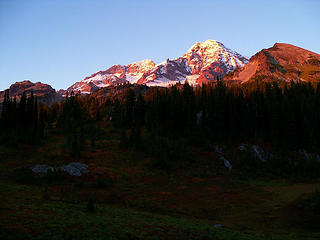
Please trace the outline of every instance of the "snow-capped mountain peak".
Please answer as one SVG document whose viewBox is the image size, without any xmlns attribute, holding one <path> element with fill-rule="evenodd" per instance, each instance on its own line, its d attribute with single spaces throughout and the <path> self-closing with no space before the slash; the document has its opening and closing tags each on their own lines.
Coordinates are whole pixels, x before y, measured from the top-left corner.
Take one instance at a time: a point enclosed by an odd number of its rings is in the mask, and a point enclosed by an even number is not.
<svg viewBox="0 0 320 240">
<path fill-rule="evenodd" d="M 197 42 L 189 48 L 187 52 L 193 51 L 196 48 L 200 48 L 198 47 L 205 48 L 205 47 L 212 48 L 218 46 L 224 46 L 224 45 L 216 40 L 213 40 L 209 39 L 204 42 Z"/>
<path fill-rule="evenodd" d="M 198 73 L 201 69 L 209 66 L 213 63 L 220 63 L 226 65 L 226 73 L 234 70 L 235 68 L 244 66 L 248 61 L 248 59 L 237 53 L 225 47 L 222 43 L 215 40 L 207 40 L 201 43 L 197 42 L 191 47 L 183 57 L 187 59 L 192 69 L 192 73 Z"/>
<path fill-rule="evenodd" d="M 93 91 L 99 88 L 114 85 L 130 82 L 128 83 L 146 84 L 150 86 L 168 86 L 179 82 L 182 83 L 186 80 L 192 84 L 200 84 L 204 82 L 215 80 L 217 76 L 222 77 L 229 72 L 248 63 L 248 59 L 224 46 L 222 43 L 215 40 L 207 40 L 204 42 L 197 42 L 182 56 L 173 60 L 166 59 L 166 60 L 156 65 L 153 61 L 148 59 L 130 64 L 126 65 L 115 65 L 104 71 L 97 72 L 76 83 L 69 88 L 68 91 L 78 91 L 88 93 Z"/>
<path fill-rule="evenodd" d="M 241 67 L 248 63 L 248 59 L 224 46 L 222 43 L 215 40 L 208 40 L 204 42 L 196 42 L 183 56 L 173 60 L 166 59 L 168 60 L 157 65 L 148 72 L 147 71 L 137 83 L 144 84 L 151 86 L 158 85 L 163 86 L 167 86 L 178 82 L 183 83 L 186 79 L 191 84 L 200 84 L 205 82 L 214 80 L 218 77 L 222 77 L 229 72 L 234 70 L 239 67 Z"/>
</svg>

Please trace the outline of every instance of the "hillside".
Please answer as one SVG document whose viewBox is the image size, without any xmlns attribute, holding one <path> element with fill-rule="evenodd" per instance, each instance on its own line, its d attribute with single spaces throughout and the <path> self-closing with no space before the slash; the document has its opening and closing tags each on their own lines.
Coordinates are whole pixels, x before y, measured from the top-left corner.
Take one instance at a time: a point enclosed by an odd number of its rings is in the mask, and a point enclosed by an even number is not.
<svg viewBox="0 0 320 240">
<path fill-rule="evenodd" d="M 34 95 L 37 96 L 38 100 L 43 103 L 46 104 L 50 105 L 54 102 L 60 100 L 61 96 L 58 94 L 56 92 L 50 85 L 41 83 L 42 82 L 32 83 L 31 81 L 25 80 L 26 81 L 17 82 L 11 85 L 8 89 L 10 97 L 15 98 L 18 102 L 25 91 L 26 95 L 30 95 L 32 91 Z M 4 98 L 4 95 L 5 91 L 0 91 L 0 103 L 2 103 Z"/>
<path fill-rule="evenodd" d="M 259 80 L 268 81 L 272 80 L 287 81 L 320 81 L 320 55 L 302 48 L 293 45 L 282 43 L 276 43 L 273 47 L 262 50 L 251 57 L 249 63 L 245 66 L 236 70 L 225 77 L 225 80 L 231 81 L 230 80 L 243 83 L 252 80 Z"/>
<path fill-rule="evenodd" d="M 38 105 L 35 99 L 30 97 L 18 102 L 6 98 L 0 120 L 0 195 L 0 239 L 7 239 L 61 239 L 102 239 L 125 240 L 179 239 L 206 240 L 290 240 L 319 239 L 320 195 L 317 189 L 320 173 L 320 145 L 319 108 L 320 85 L 299 83 L 283 85 L 262 83 L 254 88 L 249 88 L 245 85 L 227 86 L 220 81 L 194 88 L 187 84 L 167 88 L 125 84 L 102 88 L 89 95 L 71 95 L 61 102 L 47 106 Z"/>
</svg>

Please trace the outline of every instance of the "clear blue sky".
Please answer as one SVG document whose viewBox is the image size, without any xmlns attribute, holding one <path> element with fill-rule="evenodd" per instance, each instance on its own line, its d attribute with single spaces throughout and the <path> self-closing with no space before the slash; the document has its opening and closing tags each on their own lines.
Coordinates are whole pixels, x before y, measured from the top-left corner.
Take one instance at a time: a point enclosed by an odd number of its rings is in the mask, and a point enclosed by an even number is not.
<svg viewBox="0 0 320 240">
<path fill-rule="evenodd" d="M 320 53 L 320 1 L 316 0 L 267 1 L 221 0 L 217 1 L 211 0 L 177 0 L 163 0 L 159 1 L 149 0 L 115 0 L 111 1 L 73 0 L 0 0 L 0 90 L 7 88 L 14 82 L 28 79 L 34 82 L 40 81 L 49 84 L 57 89 L 66 88 L 87 76 L 99 70 L 104 70 L 115 64 L 126 64 L 148 58 L 157 62 L 178 57 L 185 53 L 192 44 L 210 39 L 214 39 L 222 42 L 228 47 L 246 56 L 250 56 L 263 48 L 268 48 L 276 42 L 286 42 Z"/>
</svg>

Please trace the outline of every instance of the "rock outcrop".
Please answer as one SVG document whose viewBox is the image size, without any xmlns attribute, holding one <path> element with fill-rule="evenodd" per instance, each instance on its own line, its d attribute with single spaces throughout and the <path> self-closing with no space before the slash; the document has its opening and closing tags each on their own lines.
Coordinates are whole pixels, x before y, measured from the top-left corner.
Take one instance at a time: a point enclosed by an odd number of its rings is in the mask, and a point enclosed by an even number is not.
<svg viewBox="0 0 320 240">
<path fill-rule="evenodd" d="M 68 175 L 73 176 L 79 177 L 89 172 L 88 167 L 86 164 L 77 162 L 73 162 L 68 164 L 60 167 L 55 168 L 51 166 L 43 164 L 38 164 L 31 168 L 32 172 L 36 173 L 37 174 L 48 174 L 49 172 L 53 172 L 57 171 L 66 172 Z"/>
<path fill-rule="evenodd" d="M 51 104 L 55 101 L 59 100 L 61 98 L 60 97 L 56 92 L 50 85 L 41 83 L 42 82 L 32 83 L 31 81 L 25 80 L 27 81 L 17 82 L 11 85 L 8 90 L 9 90 L 10 97 L 14 98 L 18 101 L 19 101 L 24 92 L 27 96 L 31 94 L 32 91 L 36 97 L 37 97 L 39 101 L 45 104 Z M 4 97 L 4 95 L 5 91 L 1 91 L 3 92 L 0 92 L 0 101 L 2 104 Z"/>
</svg>

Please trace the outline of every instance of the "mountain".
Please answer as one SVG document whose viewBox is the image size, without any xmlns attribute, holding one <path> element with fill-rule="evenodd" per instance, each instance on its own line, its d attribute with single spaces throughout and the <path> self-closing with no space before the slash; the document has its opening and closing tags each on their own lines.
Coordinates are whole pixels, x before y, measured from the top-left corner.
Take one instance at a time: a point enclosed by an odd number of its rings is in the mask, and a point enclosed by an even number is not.
<svg viewBox="0 0 320 240">
<path fill-rule="evenodd" d="M 10 97 L 14 98 L 14 97 L 19 101 L 24 91 L 28 96 L 32 91 L 36 97 L 37 96 L 39 101 L 50 105 L 51 104 L 55 101 L 60 99 L 60 97 L 56 92 L 50 85 L 41 83 L 42 82 L 32 83 L 31 81 L 25 80 L 27 81 L 17 82 L 11 85 L 8 90 L 9 90 Z M 0 101 L 2 104 L 4 97 L 4 95 L 5 91 L 0 91 Z"/>
<path fill-rule="evenodd" d="M 291 81 L 320 81 L 320 55 L 302 48 L 293 45 L 282 43 L 276 43 L 273 47 L 262 50 L 250 58 L 250 63 L 236 70 L 225 77 L 225 80 L 244 83 L 253 80 L 260 80 L 266 81 L 270 80 Z"/>
<path fill-rule="evenodd" d="M 171 61 L 168 59 L 164 62 L 157 65 L 152 69 L 144 74 L 142 78 L 137 82 L 140 84 L 146 84 L 150 86 L 156 85 L 165 86 L 179 82 L 184 82 L 185 80 L 194 85 L 214 80 L 218 77 L 222 78 L 226 74 L 234 70 L 239 67 L 242 67 L 248 63 L 248 59 L 237 53 L 227 48 L 220 42 L 213 40 L 208 40 L 202 43 L 196 42 L 183 56 Z"/>
<path fill-rule="evenodd" d="M 105 87 L 112 85 L 116 85 L 129 82 L 130 83 L 136 83 L 142 76 L 146 72 L 154 67 L 155 63 L 151 60 L 142 60 L 144 61 L 136 62 L 131 64 L 125 65 L 115 65 L 104 71 L 100 71 L 93 74 L 79 82 L 76 83 L 67 89 L 68 92 L 72 91 L 77 92 L 79 91 L 83 93 L 90 93 L 100 88 Z"/>
<path fill-rule="evenodd" d="M 116 85 L 126 83 L 130 83 L 145 84 L 149 86 L 160 86 L 167 87 L 172 84 L 180 82 L 182 83 L 186 80 L 191 84 L 195 85 L 214 80 L 218 77 L 222 78 L 226 74 L 234 70 L 239 67 L 243 67 L 248 61 L 248 59 L 237 53 L 227 48 L 220 42 L 213 40 L 208 40 L 202 43 L 196 42 L 182 57 L 172 60 L 168 59 L 161 63 L 156 65 L 152 60 L 146 60 L 126 65 L 115 65 L 104 71 L 97 72 L 89 76 L 69 87 L 67 91 L 72 91 L 86 93 L 90 93 L 102 87 Z"/>
</svg>

